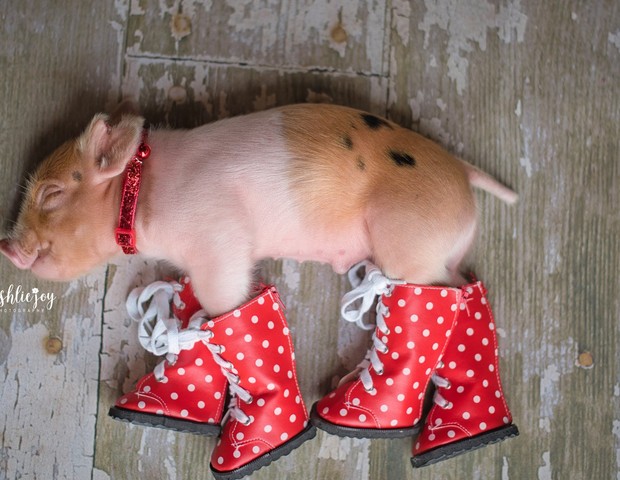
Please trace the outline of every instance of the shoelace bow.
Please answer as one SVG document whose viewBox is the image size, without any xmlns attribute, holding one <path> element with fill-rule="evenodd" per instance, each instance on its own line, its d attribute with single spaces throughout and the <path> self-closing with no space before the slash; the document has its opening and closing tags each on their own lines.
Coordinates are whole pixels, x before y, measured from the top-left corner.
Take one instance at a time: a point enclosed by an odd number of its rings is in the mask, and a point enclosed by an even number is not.
<svg viewBox="0 0 620 480">
<path fill-rule="evenodd" d="M 353 371 L 341 379 L 340 384 L 345 383 L 358 375 L 366 391 L 372 394 L 376 393 L 369 370 L 371 364 L 378 376 L 383 374 L 383 364 L 378 356 L 377 351 L 383 354 L 389 353 L 387 345 L 377 336 L 377 331 L 387 336 L 390 332 L 384 319 L 390 316 L 389 308 L 384 305 L 380 299 L 376 307 L 376 325 L 364 323 L 363 316 L 369 311 L 377 296 L 390 295 L 395 285 L 403 284 L 404 282 L 390 279 L 383 275 L 379 268 L 370 262 L 365 260 L 354 266 L 348 273 L 348 278 L 354 289 L 343 296 L 341 304 L 341 315 L 347 321 L 357 324 L 361 329 L 368 330 L 375 328 L 372 338 L 372 346 L 367 352 L 364 358 Z M 363 279 L 359 279 L 358 273 L 361 268 L 365 268 L 365 275 Z M 357 307 L 353 305 L 361 299 L 361 304 Z"/>
<path fill-rule="evenodd" d="M 129 314 L 132 319 L 139 321 L 139 340 L 144 349 L 158 356 L 165 355 L 165 359 L 154 368 L 154 376 L 159 381 L 164 381 L 166 361 L 170 366 L 175 364 L 179 353 L 183 350 L 191 350 L 197 342 L 201 341 L 208 349 L 229 383 L 229 390 L 231 397 L 228 410 L 222 421 L 224 424 L 229 415 L 246 425 L 250 424 L 251 420 L 238 405 L 237 397 L 246 403 L 250 403 L 254 400 L 249 392 L 239 385 L 240 378 L 234 373 L 234 365 L 220 356 L 225 347 L 209 342 L 214 335 L 211 330 L 202 330 L 202 325 L 208 321 L 206 312 L 202 309 L 193 314 L 188 323 L 187 328 L 181 329 L 179 320 L 173 317 L 170 306 L 171 300 L 179 309 L 183 305 L 178 293 L 182 289 L 181 285 L 175 282 L 170 283 L 161 281 L 156 281 L 145 287 L 136 288 L 129 294 L 126 305 Z"/>
</svg>

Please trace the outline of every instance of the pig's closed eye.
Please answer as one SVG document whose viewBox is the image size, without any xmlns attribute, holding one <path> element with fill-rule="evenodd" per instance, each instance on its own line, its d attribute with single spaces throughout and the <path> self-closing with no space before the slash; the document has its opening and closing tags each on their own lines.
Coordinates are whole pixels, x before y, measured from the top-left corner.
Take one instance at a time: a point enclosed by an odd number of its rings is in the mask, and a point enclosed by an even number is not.
<svg viewBox="0 0 620 480">
<path fill-rule="evenodd" d="M 40 208 L 47 211 L 52 210 L 58 207 L 61 203 L 64 197 L 64 188 L 59 185 L 53 184 L 48 184 L 41 188 L 38 194 L 38 203 Z"/>
</svg>

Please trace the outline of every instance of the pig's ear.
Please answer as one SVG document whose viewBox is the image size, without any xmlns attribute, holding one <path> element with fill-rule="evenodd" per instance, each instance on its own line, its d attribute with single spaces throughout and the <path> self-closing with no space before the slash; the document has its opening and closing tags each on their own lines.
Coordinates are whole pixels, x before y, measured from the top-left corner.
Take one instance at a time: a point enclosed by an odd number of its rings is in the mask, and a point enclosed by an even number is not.
<svg viewBox="0 0 620 480">
<path fill-rule="evenodd" d="M 109 125 L 109 116 L 102 114 L 97 114 L 85 131 L 78 139 L 77 145 L 84 157 L 84 161 L 87 162 L 86 169 L 92 173 L 92 178 L 95 183 L 99 183 L 122 173 L 138 146 L 140 141 L 144 121 L 142 117 L 134 115 L 125 115 L 114 125 Z"/>
</svg>

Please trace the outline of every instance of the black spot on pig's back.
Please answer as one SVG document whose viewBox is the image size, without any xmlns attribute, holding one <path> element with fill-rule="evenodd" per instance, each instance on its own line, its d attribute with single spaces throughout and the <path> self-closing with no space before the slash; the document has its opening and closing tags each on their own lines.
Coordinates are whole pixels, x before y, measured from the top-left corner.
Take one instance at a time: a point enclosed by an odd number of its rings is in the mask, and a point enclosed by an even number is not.
<svg viewBox="0 0 620 480">
<path fill-rule="evenodd" d="M 353 143 L 352 139 L 350 135 L 344 135 L 341 139 L 342 145 L 348 150 L 353 150 Z"/>
<path fill-rule="evenodd" d="M 395 164 L 400 167 L 414 167 L 416 164 L 414 157 L 407 153 L 393 150 L 388 151 L 388 155 Z"/>
<path fill-rule="evenodd" d="M 366 126 L 372 130 L 377 130 L 380 128 L 386 128 L 393 129 L 393 127 L 385 120 L 374 115 L 367 113 L 361 113 L 361 117 Z"/>
<path fill-rule="evenodd" d="M 366 168 L 366 163 L 363 157 L 362 156 L 358 156 L 357 158 L 356 165 L 358 169 L 358 170 L 363 172 Z"/>
</svg>

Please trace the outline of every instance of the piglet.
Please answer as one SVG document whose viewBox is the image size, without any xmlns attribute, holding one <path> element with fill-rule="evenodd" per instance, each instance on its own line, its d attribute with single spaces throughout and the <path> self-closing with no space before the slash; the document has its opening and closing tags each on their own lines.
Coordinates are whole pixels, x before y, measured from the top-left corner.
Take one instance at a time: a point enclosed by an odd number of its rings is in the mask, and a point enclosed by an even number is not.
<svg viewBox="0 0 620 480">
<path fill-rule="evenodd" d="M 213 316 L 238 307 L 249 296 L 254 266 L 260 259 L 282 257 L 328 263 L 340 274 L 362 259 L 371 259 L 387 276 L 412 283 L 457 285 L 463 282 L 458 267 L 475 239 L 476 211 L 472 186 L 481 188 L 512 204 L 517 195 L 483 172 L 458 159 L 428 139 L 377 116 L 342 106 L 301 104 L 289 106 L 215 122 L 190 130 L 153 129 L 143 134 L 144 118 L 132 113 L 113 123 L 103 113 L 95 116 L 81 136 L 62 145 L 43 162 L 31 178 L 16 226 L 8 238 L 0 241 L 0 249 L 18 268 L 31 270 L 38 277 L 62 281 L 77 277 L 123 253 L 115 238 L 126 168 L 143 141 L 150 153 L 143 163 L 134 224 L 136 250 L 144 255 L 168 261 L 191 276 L 199 300 Z"/>
</svg>

